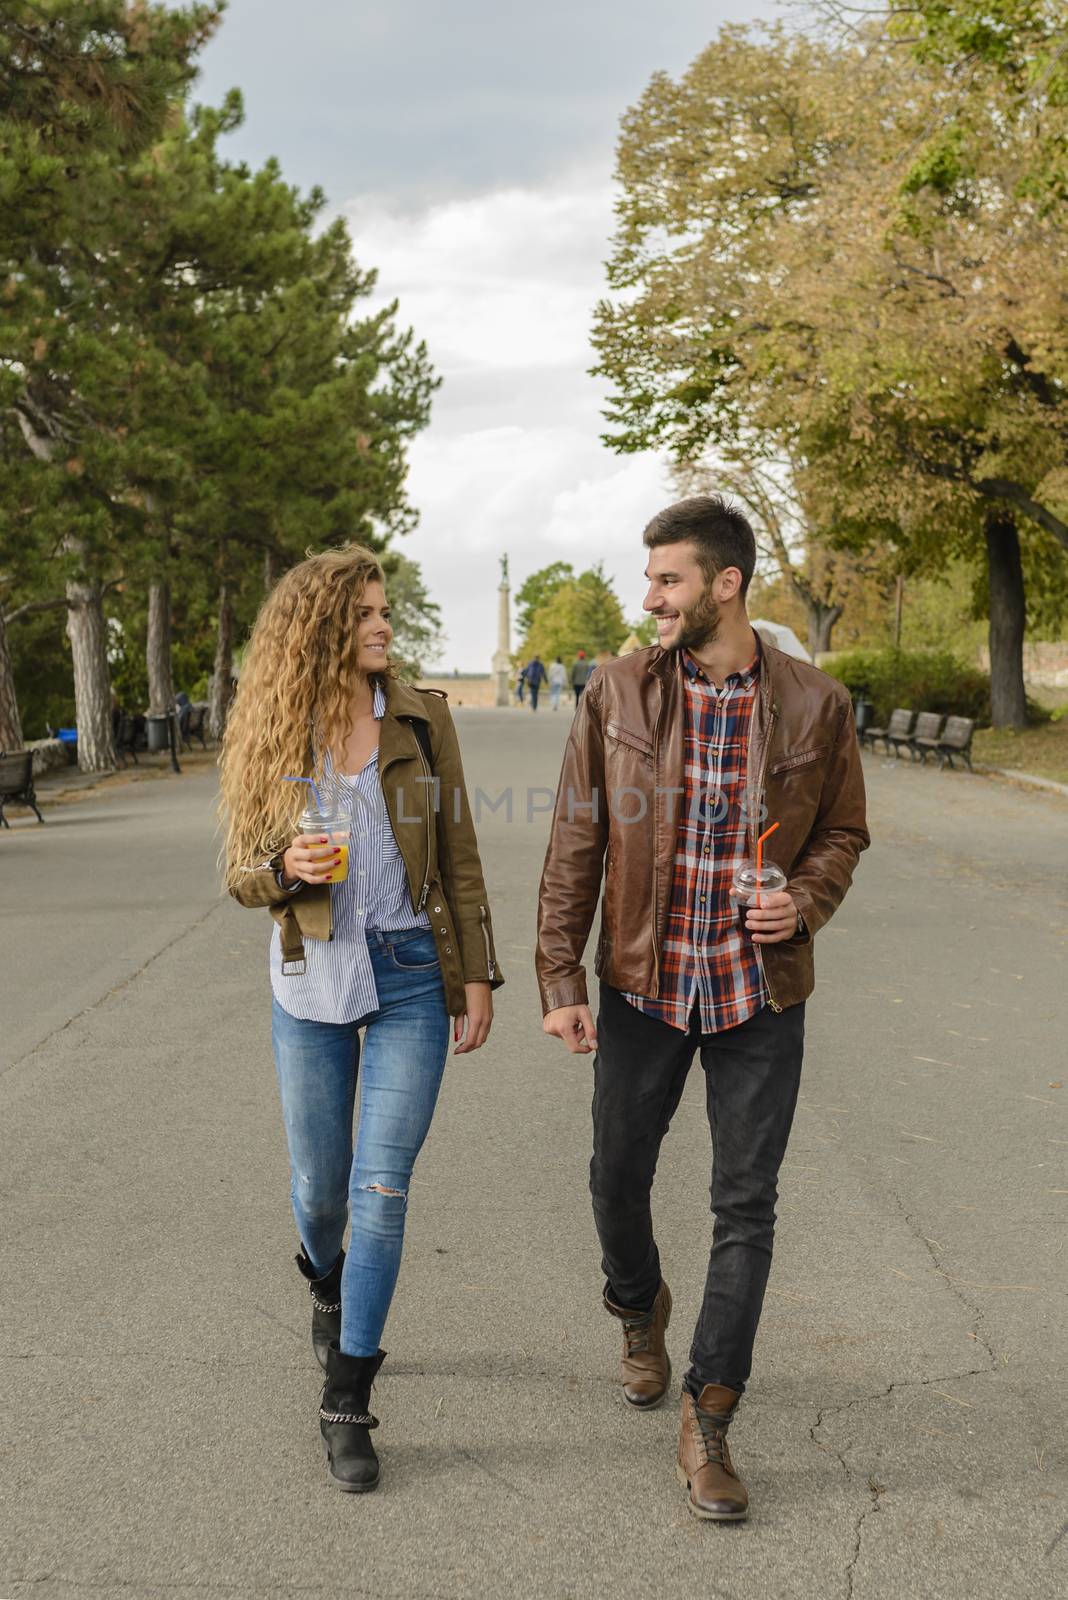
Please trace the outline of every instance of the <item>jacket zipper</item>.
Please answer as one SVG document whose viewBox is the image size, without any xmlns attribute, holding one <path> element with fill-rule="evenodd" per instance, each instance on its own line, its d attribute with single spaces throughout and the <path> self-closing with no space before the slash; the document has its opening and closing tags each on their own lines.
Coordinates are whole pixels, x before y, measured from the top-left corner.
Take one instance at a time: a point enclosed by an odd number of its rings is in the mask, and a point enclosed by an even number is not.
<svg viewBox="0 0 1068 1600">
<path fill-rule="evenodd" d="M 495 978 L 496 966 L 491 954 L 491 948 L 487 922 L 487 907 L 480 905 L 479 910 L 485 947 L 488 975 L 491 981 Z"/>
<path fill-rule="evenodd" d="M 428 899 L 430 880 L 430 819 L 433 802 L 433 776 L 430 771 L 423 753 L 421 744 L 417 741 L 420 763 L 427 778 L 426 791 L 426 861 L 424 880 L 416 911 L 422 912 Z"/>
<path fill-rule="evenodd" d="M 663 713 L 664 697 L 664 688 L 661 680 L 660 685 L 660 702 L 653 735 L 654 773 L 654 829 L 653 852 L 652 943 L 654 959 L 654 969 L 653 998 L 657 998 L 659 994 L 659 953 L 657 931 L 658 903 L 658 868 L 657 841 L 655 829 L 655 808 L 659 767 L 659 731 Z"/>
<path fill-rule="evenodd" d="M 764 784 L 770 752 L 771 741 L 778 712 L 778 705 L 773 703 L 768 726 L 757 789 L 757 799 L 759 804 L 764 791 Z M 765 966 L 763 946 L 755 946 L 764 984 L 767 991 L 769 1004 L 774 1013 L 781 1013 L 782 1008 L 775 999 Z M 755 857 L 756 827 L 760 819 L 750 819 L 751 836 L 751 847 Z"/>
</svg>

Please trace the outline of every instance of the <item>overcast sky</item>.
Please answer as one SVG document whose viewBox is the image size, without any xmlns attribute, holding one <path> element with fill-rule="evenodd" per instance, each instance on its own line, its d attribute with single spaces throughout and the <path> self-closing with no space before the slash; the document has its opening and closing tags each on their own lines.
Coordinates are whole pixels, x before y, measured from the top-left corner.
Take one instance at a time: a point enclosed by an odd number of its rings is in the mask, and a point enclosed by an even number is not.
<svg viewBox="0 0 1068 1600">
<path fill-rule="evenodd" d="M 410 490 L 422 521 L 401 547 L 419 562 L 443 614 L 448 641 L 438 670 L 487 671 L 496 640 L 497 557 L 508 551 L 514 591 L 528 573 L 558 558 L 582 568 L 602 558 L 630 618 L 638 614 L 643 593 L 641 527 L 672 495 L 656 457 L 618 457 L 601 445 L 603 387 L 589 376 L 591 309 L 605 289 L 603 267 L 612 225 L 612 164 L 618 119 L 658 68 L 677 75 L 725 22 L 773 15 L 774 4 L 721 0 L 543 0 L 536 5 L 498 0 L 394 0 L 390 4 L 323 0 L 298 10 L 290 0 L 231 0 L 223 27 L 204 53 L 198 98 L 215 103 L 233 85 L 243 90 L 247 121 L 226 148 L 255 165 L 274 154 L 291 182 L 325 189 L 331 211 L 348 217 L 361 265 L 378 267 L 383 297 L 400 299 L 399 321 L 425 339 L 442 384 L 430 426 L 412 448 Z"/>
</svg>

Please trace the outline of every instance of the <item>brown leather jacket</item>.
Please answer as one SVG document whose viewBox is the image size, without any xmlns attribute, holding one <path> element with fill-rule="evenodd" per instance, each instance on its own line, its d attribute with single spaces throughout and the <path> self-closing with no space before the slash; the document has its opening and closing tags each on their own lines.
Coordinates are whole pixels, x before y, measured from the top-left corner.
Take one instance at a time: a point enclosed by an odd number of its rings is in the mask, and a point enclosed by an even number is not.
<svg viewBox="0 0 1068 1600">
<path fill-rule="evenodd" d="M 458 742 L 446 697 L 441 691 L 420 691 L 397 680 L 385 679 L 386 707 L 379 734 L 379 773 L 388 814 L 406 870 L 413 906 L 426 909 L 438 952 L 449 1014 L 457 1017 L 466 1010 L 465 982 L 488 981 L 494 989 L 505 982 L 495 955 L 490 911 L 465 784 Z M 284 962 L 302 962 L 304 939 L 330 940 L 332 934 L 329 886 L 305 884 L 291 894 L 280 888 L 276 877 L 280 856 L 250 866 L 232 894 L 245 907 L 268 907 L 280 926 Z M 432 779 L 412 724 L 414 718 L 428 724 L 433 765 Z"/>
<path fill-rule="evenodd" d="M 608 985 L 654 998 L 672 883 L 678 817 L 684 786 L 684 692 L 678 653 L 655 646 L 598 667 L 580 703 L 567 744 L 539 895 L 536 967 L 543 1010 L 588 1003 L 583 956 L 604 874 L 605 886 L 595 971 Z M 816 668 L 763 644 L 760 683 L 751 725 L 747 772 L 750 854 L 757 835 L 773 820 L 781 825 L 764 844 L 765 859 L 782 867 L 808 932 L 799 938 L 759 947 L 772 1007 L 778 1010 L 806 999 L 814 985 L 812 939 L 845 897 L 859 853 L 871 842 L 865 823 L 865 792 L 850 699 L 845 687 Z"/>
</svg>

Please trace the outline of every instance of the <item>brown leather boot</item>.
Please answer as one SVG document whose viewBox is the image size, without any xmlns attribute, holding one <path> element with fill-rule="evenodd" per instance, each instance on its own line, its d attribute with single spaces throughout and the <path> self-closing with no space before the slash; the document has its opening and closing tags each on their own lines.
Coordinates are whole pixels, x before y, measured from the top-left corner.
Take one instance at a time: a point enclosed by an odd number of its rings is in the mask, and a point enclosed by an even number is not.
<svg viewBox="0 0 1068 1600">
<path fill-rule="evenodd" d="M 741 1394 L 725 1386 L 704 1385 L 697 1402 L 688 1391 L 683 1390 L 677 1469 L 678 1478 L 689 1490 L 689 1507 L 697 1518 L 720 1521 L 742 1521 L 748 1516 L 748 1493 L 732 1464 L 725 1435 Z"/>
<path fill-rule="evenodd" d="M 623 1323 L 624 1347 L 620 1371 L 624 1399 L 631 1405 L 641 1409 L 651 1409 L 660 1405 L 666 1395 L 671 1373 L 671 1367 L 665 1344 L 665 1333 L 670 1320 L 672 1301 L 667 1284 L 662 1280 L 652 1308 L 647 1312 L 628 1310 L 613 1303 L 605 1290 L 604 1301 L 606 1309 Z"/>
</svg>

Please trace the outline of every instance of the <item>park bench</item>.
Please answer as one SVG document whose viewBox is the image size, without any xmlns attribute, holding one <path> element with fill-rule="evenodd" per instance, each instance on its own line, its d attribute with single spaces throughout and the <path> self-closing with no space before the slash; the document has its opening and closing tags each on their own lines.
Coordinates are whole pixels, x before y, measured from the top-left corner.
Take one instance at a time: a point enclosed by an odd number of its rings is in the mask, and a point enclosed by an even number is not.
<svg viewBox="0 0 1068 1600">
<path fill-rule="evenodd" d="M 938 738 L 916 735 L 914 741 L 924 763 L 928 754 L 937 755 L 940 771 L 948 763 L 953 768 L 953 756 L 958 755 L 964 759 L 969 771 L 973 771 L 971 760 L 971 746 L 975 725 L 974 719 L 951 715 L 946 719 L 945 728 Z"/>
<path fill-rule="evenodd" d="M 962 757 L 969 771 L 973 771 L 971 759 L 971 746 L 976 723 L 974 719 L 954 715 L 944 718 L 942 714 L 930 712 L 916 713 L 906 708 L 897 708 L 892 713 L 887 727 L 869 727 L 859 734 L 862 743 L 868 741 L 874 753 L 877 740 L 882 740 L 888 753 L 899 754 L 902 748 L 907 749 L 911 758 L 925 764 L 928 755 L 937 756 L 940 771 L 945 765 L 954 766 L 954 756 Z"/>
<path fill-rule="evenodd" d="M 912 736 L 906 741 L 912 760 L 918 759 L 925 765 L 927 756 L 932 748 L 937 748 L 940 740 L 945 719 L 942 714 L 930 712 L 921 712 L 917 716 Z"/>
<path fill-rule="evenodd" d="M 889 754 L 892 742 L 895 746 L 899 742 L 907 744 L 911 735 L 916 713 L 907 709 L 899 708 L 893 710 L 887 727 L 867 727 L 861 735 L 861 740 L 869 742 L 874 753 L 876 741 L 882 739 Z"/>
<path fill-rule="evenodd" d="M 4 813 L 4 806 L 8 803 L 17 803 L 33 809 L 39 823 L 44 821 L 37 804 L 33 779 L 33 756 L 31 751 L 0 754 L 0 822 L 5 827 L 11 827 Z"/>
<path fill-rule="evenodd" d="M 139 765 L 137 757 L 137 741 L 138 731 L 136 719 L 131 715 L 125 713 L 119 718 L 115 738 L 116 752 L 125 767 L 127 756 L 132 757 L 135 765 Z"/>
</svg>

